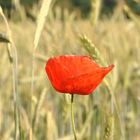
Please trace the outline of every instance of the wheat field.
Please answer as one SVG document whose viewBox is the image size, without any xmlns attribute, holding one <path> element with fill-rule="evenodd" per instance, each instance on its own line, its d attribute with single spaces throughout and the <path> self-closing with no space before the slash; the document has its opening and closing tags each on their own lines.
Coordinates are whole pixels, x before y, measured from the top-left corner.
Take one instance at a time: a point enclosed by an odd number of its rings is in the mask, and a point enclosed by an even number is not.
<svg viewBox="0 0 140 140">
<path fill-rule="evenodd" d="M 76 129 L 78 140 L 140 140 L 140 79 L 140 17 L 138 17 L 126 9 L 131 18 L 129 19 L 121 14 L 115 14 L 109 18 L 104 18 L 97 21 L 96 26 L 91 20 L 91 18 L 84 20 L 79 18 L 75 19 L 75 13 L 70 14 L 66 11 L 64 11 L 64 21 L 60 20 L 61 11 L 58 7 L 57 14 L 54 18 L 51 11 L 45 13 L 46 20 L 38 21 L 38 26 L 33 22 L 26 18 L 19 22 L 8 20 L 11 34 L 12 42 L 11 48 L 12 60 L 10 58 L 9 47 L 9 43 L 0 42 L 0 116 L 0 140 L 72 140 L 74 139 L 71 126 L 70 109 L 70 99 L 69 95 L 61 94 L 54 90 L 47 77 L 45 70 L 46 61 L 52 56 L 65 55 L 93 55 L 92 49 L 93 45 L 99 51 L 105 66 L 112 64 L 116 65 L 114 69 L 94 92 L 94 93 L 88 96 L 84 96 L 76 95 L 74 101 L 74 113 Z M 5 22 L 1 15 L 0 22 L 0 33 L 6 33 L 9 37 Z M 86 48 L 85 41 L 88 44 L 90 49 Z M 16 90 L 16 102 L 14 91 L 14 86 Z M 15 46 L 17 52 L 13 51 Z"/>
</svg>

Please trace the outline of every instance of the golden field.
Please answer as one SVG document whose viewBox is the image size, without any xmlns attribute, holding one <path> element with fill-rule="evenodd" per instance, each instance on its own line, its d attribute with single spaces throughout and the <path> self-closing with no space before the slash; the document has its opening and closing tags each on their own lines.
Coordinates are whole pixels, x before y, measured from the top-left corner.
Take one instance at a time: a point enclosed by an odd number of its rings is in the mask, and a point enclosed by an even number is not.
<svg viewBox="0 0 140 140">
<path fill-rule="evenodd" d="M 61 21 L 59 15 L 54 18 L 50 12 L 47 18 L 39 41 L 39 45 L 34 52 L 34 39 L 36 28 L 37 28 L 35 23 L 26 18 L 21 21 L 16 21 L 8 20 L 13 39 L 17 52 L 17 67 L 14 66 L 14 63 L 9 61 L 7 43 L 0 43 L 0 114 L 0 140 L 14 140 L 15 130 L 14 103 L 13 96 L 14 70 L 16 70 L 17 81 L 15 85 L 17 89 L 17 107 L 19 111 L 17 126 L 20 126 L 17 133 L 17 139 L 26 140 L 73 140 L 70 113 L 70 99 L 69 95 L 61 94 L 56 92 L 51 85 L 47 77 L 45 70 L 45 64 L 49 57 L 68 54 L 69 55 L 92 55 L 92 52 L 87 52 L 79 38 L 80 35 L 84 35 L 95 45 L 106 65 L 114 64 L 115 66 L 113 70 L 106 78 L 104 82 L 89 96 L 80 96 L 76 95 L 74 101 L 74 109 L 76 130 L 78 138 L 78 140 L 140 140 L 140 91 L 140 18 L 134 15 L 129 19 L 121 15 L 117 15 L 99 20 L 96 26 L 88 19 L 83 20 L 79 18 L 75 20 L 74 15 L 68 15 L 66 12 L 64 21 Z M 6 26 L 2 18 L 0 20 L 0 32 L 7 32 Z M 13 58 L 15 58 L 15 54 L 13 52 Z"/>
</svg>

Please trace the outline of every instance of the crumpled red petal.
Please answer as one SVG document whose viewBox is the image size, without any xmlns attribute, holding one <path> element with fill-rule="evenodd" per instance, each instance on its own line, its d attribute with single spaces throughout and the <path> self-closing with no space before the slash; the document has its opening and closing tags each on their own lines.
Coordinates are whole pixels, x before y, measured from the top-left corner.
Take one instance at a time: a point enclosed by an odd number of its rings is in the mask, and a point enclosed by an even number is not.
<svg viewBox="0 0 140 140">
<path fill-rule="evenodd" d="M 58 91 L 62 93 L 78 94 L 83 95 L 87 95 L 92 93 L 95 89 L 101 82 L 106 74 L 110 72 L 114 66 L 115 65 L 112 65 L 108 67 L 102 68 L 91 59 L 90 57 L 84 56 L 64 55 L 66 56 L 60 56 L 49 59 L 47 63 L 45 68 L 48 76 L 54 88 Z"/>
</svg>

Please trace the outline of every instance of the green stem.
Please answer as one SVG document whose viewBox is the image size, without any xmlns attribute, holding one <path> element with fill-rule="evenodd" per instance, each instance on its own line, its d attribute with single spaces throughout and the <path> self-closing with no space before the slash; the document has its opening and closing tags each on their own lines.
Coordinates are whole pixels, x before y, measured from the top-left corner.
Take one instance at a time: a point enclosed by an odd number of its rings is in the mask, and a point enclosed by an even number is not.
<svg viewBox="0 0 140 140">
<path fill-rule="evenodd" d="M 74 117 L 73 110 L 73 103 L 74 95 L 72 93 L 71 98 L 71 118 L 72 128 L 74 136 L 74 139 L 77 140 L 76 132 L 75 125 Z"/>
</svg>

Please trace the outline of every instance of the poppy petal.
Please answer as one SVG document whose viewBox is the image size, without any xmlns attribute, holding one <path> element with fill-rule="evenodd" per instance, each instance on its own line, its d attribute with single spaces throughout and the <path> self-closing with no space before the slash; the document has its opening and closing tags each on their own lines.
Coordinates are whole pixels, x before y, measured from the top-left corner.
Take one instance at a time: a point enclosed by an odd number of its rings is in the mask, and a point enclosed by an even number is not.
<svg viewBox="0 0 140 140">
<path fill-rule="evenodd" d="M 85 95 L 90 94 L 100 83 L 106 74 L 110 71 L 111 71 L 114 66 L 114 65 L 104 68 L 102 68 L 91 59 L 90 57 L 84 56 L 64 55 L 66 56 L 60 56 L 52 58 L 49 59 L 46 65 L 46 70 L 48 77 L 50 80 L 54 88 L 58 91 L 64 93 L 78 94 Z"/>
<path fill-rule="evenodd" d="M 110 72 L 114 66 L 115 65 L 112 65 L 106 68 L 101 68 L 95 72 L 94 70 L 93 73 L 89 73 L 75 77 L 70 79 L 65 79 L 67 80 L 63 82 L 63 87 L 64 87 L 66 88 L 62 90 L 64 91 L 65 89 L 65 92 L 76 94 L 86 95 L 92 93 L 103 79 L 104 78 L 106 74 Z"/>
</svg>

